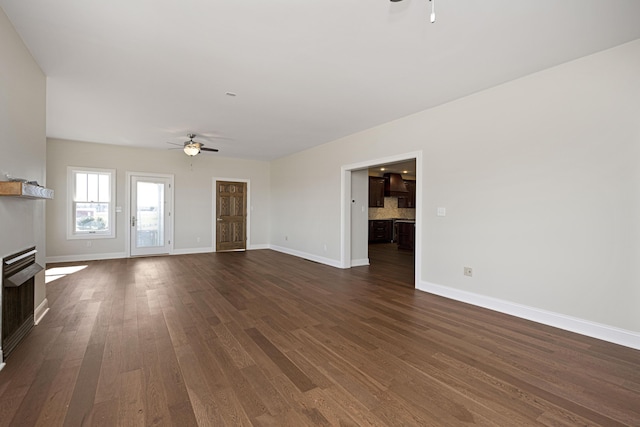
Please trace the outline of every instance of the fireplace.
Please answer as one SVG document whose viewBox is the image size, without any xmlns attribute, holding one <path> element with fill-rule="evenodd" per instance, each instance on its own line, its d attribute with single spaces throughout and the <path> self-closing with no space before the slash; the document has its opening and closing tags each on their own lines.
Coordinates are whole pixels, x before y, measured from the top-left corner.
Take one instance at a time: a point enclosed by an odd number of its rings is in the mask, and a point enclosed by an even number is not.
<svg viewBox="0 0 640 427">
<path fill-rule="evenodd" d="M 44 268 L 35 262 L 36 248 L 32 247 L 8 256 L 3 259 L 2 272 L 2 344 L 1 348 L 5 360 L 19 343 L 28 333 L 34 325 L 34 297 L 35 275 Z"/>
</svg>

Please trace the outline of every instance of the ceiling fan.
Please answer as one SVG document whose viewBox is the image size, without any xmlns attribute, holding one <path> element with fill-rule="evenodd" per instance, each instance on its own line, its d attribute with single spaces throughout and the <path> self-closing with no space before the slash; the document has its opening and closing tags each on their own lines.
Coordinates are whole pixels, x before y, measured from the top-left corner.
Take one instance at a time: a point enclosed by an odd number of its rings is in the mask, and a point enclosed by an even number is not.
<svg viewBox="0 0 640 427">
<path fill-rule="evenodd" d="M 200 142 L 197 142 L 193 140 L 196 136 L 196 134 L 191 133 L 186 136 L 190 139 L 182 144 L 184 153 L 191 157 L 195 156 L 201 152 L 201 151 L 205 151 L 218 152 L 218 149 L 204 147 L 204 144 Z M 180 144 L 168 142 L 169 144 L 178 145 L 182 145 Z"/>
</svg>

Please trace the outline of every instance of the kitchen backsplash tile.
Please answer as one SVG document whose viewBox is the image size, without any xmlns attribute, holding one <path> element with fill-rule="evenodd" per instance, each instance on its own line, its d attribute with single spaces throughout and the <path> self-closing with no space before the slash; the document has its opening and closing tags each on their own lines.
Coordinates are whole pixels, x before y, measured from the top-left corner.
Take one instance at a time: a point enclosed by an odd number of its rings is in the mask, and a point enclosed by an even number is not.
<svg viewBox="0 0 640 427">
<path fill-rule="evenodd" d="M 398 208 L 398 201 L 397 197 L 384 197 L 384 208 L 377 208 L 369 207 L 369 219 L 381 219 L 400 218 L 415 219 L 415 209 L 405 208 Z"/>
</svg>

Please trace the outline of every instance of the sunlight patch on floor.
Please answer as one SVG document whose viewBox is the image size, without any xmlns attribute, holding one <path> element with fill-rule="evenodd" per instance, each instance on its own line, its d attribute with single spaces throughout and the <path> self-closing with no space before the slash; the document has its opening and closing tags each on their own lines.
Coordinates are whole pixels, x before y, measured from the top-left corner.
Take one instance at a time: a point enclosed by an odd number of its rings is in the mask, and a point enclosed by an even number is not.
<svg viewBox="0 0 640 427">
<path fill-rule="evenodd" d="M 77 272 L 82 270 L 88 266 L 86 265 L 80 265 L 78 266 L 57 267 L 51 268 L 46 270 L 45 275 L 45 283 L 49 283 L 54 281 L 58 279 Z"/>
</svg>

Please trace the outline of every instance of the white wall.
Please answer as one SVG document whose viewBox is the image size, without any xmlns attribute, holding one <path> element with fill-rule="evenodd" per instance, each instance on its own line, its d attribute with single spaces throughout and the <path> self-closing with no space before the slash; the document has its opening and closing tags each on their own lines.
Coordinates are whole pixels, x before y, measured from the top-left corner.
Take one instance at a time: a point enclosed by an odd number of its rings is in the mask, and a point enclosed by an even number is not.
<svg viewBox="0 0 640 427">
<path fill-rule="evenodd" d="M 440 286 L 629 331 L 640 332 L 640 272 L 640 120 L 640 40 L 636 41 L 523 78 L 279 160 L 272 162 L 272 215 L 271 242 L 288 250 L 338 262 L 340 254 L 340 167 L 410 152 L 423 152 L 423 179 L 417 185 L 423 200 L 421 244 L 423 249 L 419 267 L 421 287 Z M 463 276 L 463 266 L 473 266 L 474 278 Z M 447 207 L 447 217 L 436 217 L 436 207 Z"/>
<path fill-rule="evenodd" d="M 47 143 L 47 172 L 49 185 L 56 190 L 56 199 L 47 206 L 47 257 L 53 261 L 108 258 L 125 256 L 126 250 L 125 227 L 128 227 L 126 191 L 126 171 L 139 172 L 175 174 L 174 253 L 181 253 L 213 251 L 213 177 L 250 180 L 250 248 L 269 246 L 269 203 L 270 197 L 269 164 L 265 162 L 224 158 L 220 154 L 203 153 L 194 158 L 189 158 L 180 150 L 154 150 L 72 141 L 49 139 Z M 122 207 L 122 213 L 116 213 L 116 239 L 93 239 L 90 247 L 86 247 L 86 240 L 67 240 L 65 227 L 67 211 L 67 166 L 112 168 L 117 170 L 116 185 L 116 206 Z"/>
<path fill-rule="evenodd" d="M 46 154 L 45 121 L 45 104 L 46 82 L 44 75 L 15 31 L 2 9 L 0 9 L 0 179 L 4 179 L 7 172 L 14 176 L 37 181 L 41 184 L 46 184 L 45 159 Z M 44 266 L 45 262 L 45 205 L 48 201 L 0 197 L 0 258 L 15 252 L 36 245 L 39 251 L 35 261 Z M 35 294 L 35 307 L 45 304 L 46 292 L 44 282 L 44 273 L 36 275 Z"/>
<path fill-rule="evenodd" d="M 290 253 L 332 265 L 339 265 L 340 255 L 340 176 L 338 162 L 343 153 L 337 152 L 327 152 L 327 144 L 271 163 L 271 246 L 279 250 L 286 250 Z M 313 159 L 316 153 L 320 154 L 317 163 Z M 323 165 L 330 165 L 329 169 L 324 169 Z"/>
</svg>

